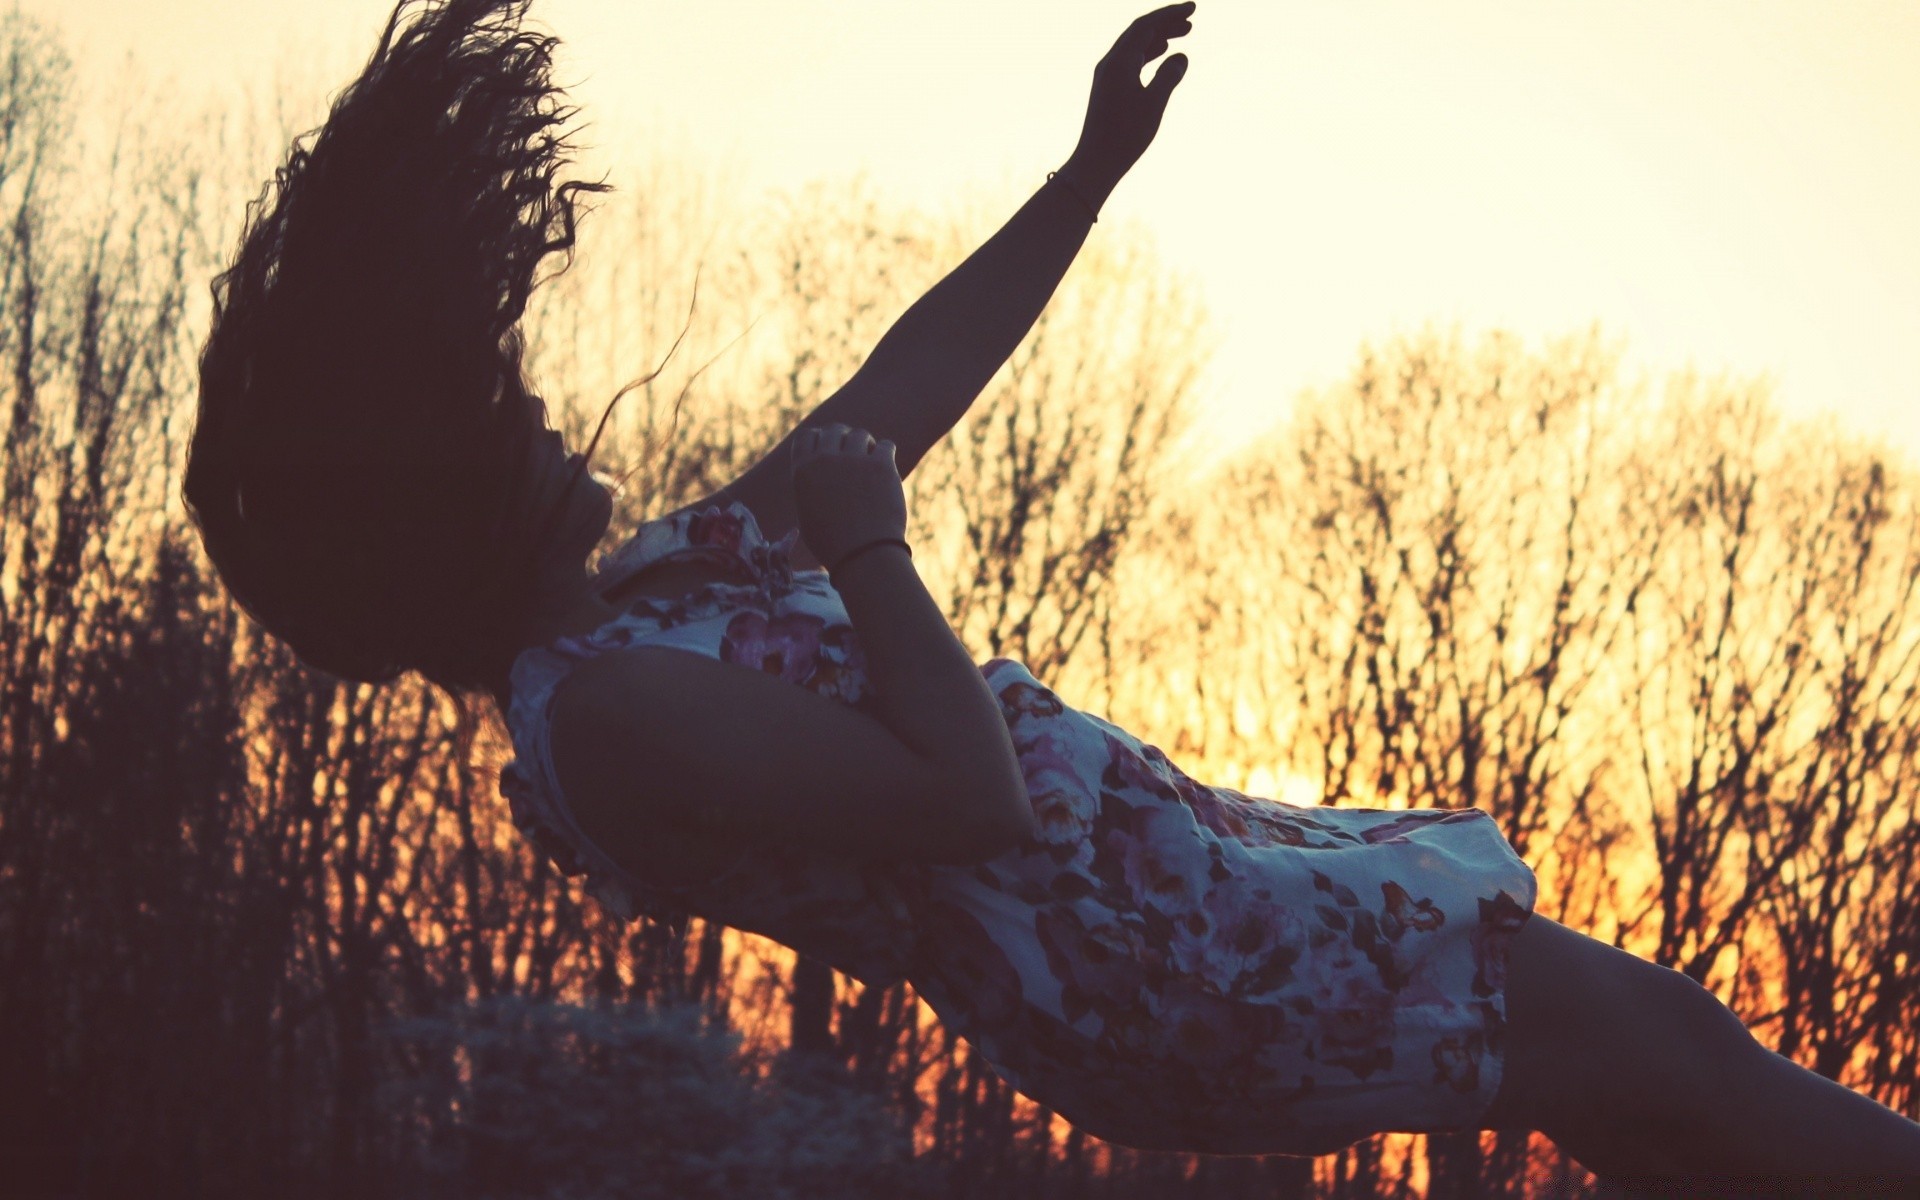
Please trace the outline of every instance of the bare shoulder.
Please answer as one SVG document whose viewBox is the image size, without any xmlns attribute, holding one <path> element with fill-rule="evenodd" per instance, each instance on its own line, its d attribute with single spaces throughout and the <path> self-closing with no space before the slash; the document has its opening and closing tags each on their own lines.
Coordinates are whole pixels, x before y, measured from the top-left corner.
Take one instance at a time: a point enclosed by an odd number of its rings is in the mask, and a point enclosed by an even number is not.
<svg viewBox="0 0 1920 1200">
<path fill-rule="evenodd" d="M 845 858 L 972 862 L 1006 849 L 1016 832 L 1007 830 L 1003 810 L 954 793 L 939 771 L 877 718 L 774 675 L 675 646 L 641 645 L 608 652 L 576 666 L 554 695 L 551 733 L 555 772 L 582 829 L 610 857 L 643 878 L 656 878 L 660 860 L 709 855 L 699 866 L 724 865 L 740 852 L 742 840 L 771 840 Z"/>
<path fill-rule="evenodd" d="M 651 778 L 645 770 L 647 753 L 618 736 L 608 737 L 605 713 L 611 703 L 633 704 L 636 729 L 648 707 L 620 678 L 635 676 L 635 666 L 607 666 L 616 656 L 634 657 L 631 650 L 598 656 L 576 666 L 557 686 L 550 711 L 549 746 L 554 772 L 576 822 L 597 847 L 643 881 L 664 885 L 691 885 L 710 880 L 729 866 L 742 851 L 739 842 L 714 831 L 699 829 L 686 819 L 684 799 L 664 762 Z M 666 660 L 651 679 L 659 687 L 671 687 L 676 660 Z M 634 648 L 656 652 L 659 647 Z"/>
</svg>

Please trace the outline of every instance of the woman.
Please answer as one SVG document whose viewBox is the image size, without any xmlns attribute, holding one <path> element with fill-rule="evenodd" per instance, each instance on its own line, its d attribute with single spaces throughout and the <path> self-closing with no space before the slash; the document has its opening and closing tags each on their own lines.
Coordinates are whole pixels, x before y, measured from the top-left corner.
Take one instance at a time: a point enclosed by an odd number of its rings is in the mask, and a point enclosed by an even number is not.
<svg viewBox="0 0 1920 1200">
<path fill-rule="evenodd" d="M 1201 784 L 1128 732 L 1066 705 L 1016 661 L 974 664 L 913 571 L 901 478 L 954 423 L 1038 317 L 1113 189 L 1151 142 L 1187 59 L 1171 55 L 1143 86 L 1139 72 L 1190 29 L 1191 2 L 1134 21 L 1099 65 L 1075 151 L 995 235 L 902 316 L 855 376 L 760 462 L 716 494 L 650 523 L 586 568 L 613 511 L 605 488 L 563 444 L 523 375 L 517 324 L 543 257 L 572 247 L 575 196 L 598 186 L 559 181 L 566 111 L 547 73 L 553 41 L 519 30 L 526 0 L 405 0 L 365 70 L 309 144 L 296 144 L 219 283 L 184 491 L 210 557 L 239 603 L 312 666 L 350 680 L 386 681 L 416 670 L 461 706 L 463 753 L 486 696 L 503 712 L 519 757 L 501 775 L 518 827 L 621 917 L 692 912 L 773 937 L 873 984 L 904 978 L 1018 1088 L 1094 1133 L 1129 1145 L 1221 1153 L 1327 1153 L 1379 1130 L 1541 1129 L 1595 1172 L 1703 1192 L 1703 1176 L 1920 1184 L 1920 1126 L 1767 1051 L 1701 986 L 1534 914 L 1535 878 L 1482 811 L 1297 808 Z"/>
</svg>

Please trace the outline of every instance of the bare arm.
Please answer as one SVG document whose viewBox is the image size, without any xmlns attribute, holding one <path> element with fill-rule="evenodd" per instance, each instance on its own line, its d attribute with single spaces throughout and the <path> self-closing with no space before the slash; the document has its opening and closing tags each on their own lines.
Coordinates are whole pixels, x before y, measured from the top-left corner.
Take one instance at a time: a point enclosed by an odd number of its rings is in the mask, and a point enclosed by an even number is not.
<svg viewBox="0 0 1920 1200">
<path fill-rule="evenodd" d="M 862 713 L 746 664 L 717 663 L 688 650 L 644 645 L 600 656 L 576 668 L 556 693 L 552 738 L 555 772 L 586 833 L 606 852 L 641 876 L 662 880 L 721 861 L 719 850 L 742 836 L 863 857 L 973 863 L 995 855 L 1034 833 L 1034 817 L 1021 766 L 998 700 L 920 580 L 906 549 L 889 542 L 904 533 L 907 510 L 891 447 L 858 430 L 839 428 L 798 441 L 792 481 L 805 529 L 837 565 L 833 579 L 859 637 L 875 702 Z"/>
<path fill-rule="evenodd" d="M 1034 324 L 1086 240 L 1093 216 L 1071 189 L 1077 189 L 1089 205 L 1102 205 L 1114 183 L 1095 181 L 1071 159 L 1054 178 L 1037 189 L 1005 225 L 917 301 L 890 328 L 855 375 L 802 422 L 802 426 L 837 423 L 867 430 L 896 443 L 903 477 L 964 414 Z"/>
<path fill-rule="evenodd" d="M 838 423 L 893 441 L 903 478 L 959 420 L 1031 328 L 1084 243 L 1097 210 L 1154 138 L 1171 91 L 1185 73 L 1186 57 L 1172 54 L 1144 87 L 1138 79 L 1144 65 L 1167 50 L 1169 39 L 1188 33 L 1193 4 L 1183 2 L 1136 19 L 1096 69 L 1092 95 L 1079 144 L 1052 181 L 1041 186 L 999 231 L 909 308 L 885 334 L 856 374 L 748 471 L 702 503 L 742 502 L 768 537 L 776 539 L 797 524 L 786 473 L 791 441 L 807 427 Z M 810 547 L 798 542 L 793 565 L 804 570 L 820 564 Z"/>
<path fill-rule="evenodd" d="M 859 555 L 837 572 L 834 583 L 865 651 L 870 680 L 882 702 L 883 720 L 900 740 L 932 764 L 965 800 L 961 810 L 977 826 L 991 831 L 989 845 L 999 848 L 1034 833 L 1034 817 L 1021 765 L 996 696 L 918 576 L 907 550 L 883 545 Z"/>
<path fill-rule="evenodd" d="M 701 504 L 738 501 L 749 507 L 766 537 L 775 540 L 797 524 L 789 487 L 779 468 L 787 459 L 790 442 L 804 430 L 836 423 L 867 430 L 895 442 L 903 478 L 965 412 L 1034 323 L 1085 240 L 1092 221 L 1087 211 L 1060 183 L 1079 178 L 1071 163 L 1042 188 L 991 238 L 898 318 L 854 377 L 820 405 L 753 467 Z M 798 539 L 793 552 L 793 567 L 803 570 L 821 565 L 810 546 Z M 1111 188 L 1083 187 L 1091 203 L 1099 204 Z"/>
</svg>

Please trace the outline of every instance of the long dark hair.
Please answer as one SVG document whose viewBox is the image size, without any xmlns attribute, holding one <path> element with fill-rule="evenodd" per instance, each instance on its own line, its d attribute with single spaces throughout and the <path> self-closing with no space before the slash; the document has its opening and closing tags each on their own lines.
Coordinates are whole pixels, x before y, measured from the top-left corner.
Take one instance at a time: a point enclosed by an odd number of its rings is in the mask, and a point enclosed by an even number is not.
<svg viewBox="0 0 1920 1200">
<path fill-rule="evenodd" d="M 530 512 L 529 453 L 535 439 L 548 435 L 547 409 L 523 376 L 523 344 L 517 327 L 544 257 L 574 247 L 576 193 L 607 191 L 605 184 L 555 180 L 571 149 L 564 127 L 573 114 L 549 76 L 556 39 L 520 30 L 528 0 L 400 0 L 362 74 L 337 98 L 323 127 L 300 137 L 249 213 L 234 262 L 213 284 L 214 322 L 200 364 L 200 395 L 182 494 L 209 556 L 237 603 L 310 666 L 346 680 L 384 683 L 412 669 L 454 697 L 467 743 L 473 711 L 529 617 L 538 558 L 597 447 L 600 431 L 548 512 Z"/>
</svg>

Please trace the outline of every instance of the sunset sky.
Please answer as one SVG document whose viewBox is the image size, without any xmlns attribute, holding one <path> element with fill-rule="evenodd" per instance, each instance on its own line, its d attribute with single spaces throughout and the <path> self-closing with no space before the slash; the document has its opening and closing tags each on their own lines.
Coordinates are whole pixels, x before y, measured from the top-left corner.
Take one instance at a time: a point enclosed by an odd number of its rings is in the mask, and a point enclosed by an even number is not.
<svg viewBox="0 0 1920 1200">
<path fill-rule="evenodd" d="M 1301 390 L 1339 379 L 1362 343 L 1432 320 L 1537 337 L 1599 326 L 1625 340 L 1633 367 L 1771 375 L 1789 412 L 1837 411 L 1852 427 L 1889 436 L 1920 464 L 1920 3 L 1276 3 L 1271 0 L 1202 0 L 1183 48 L 1192 61 L 1156 144 L 1112 198 L 1095 237 L 1146 230 L 1168 268 L 1192 280 L 1209 310 L 1221 345 L 1205 390 L 1210 422 L 1227 436 L 1267 423 Z M 536 0 L 532 15 L 566 41 L 562 71 L 591 126 L 585 137 L 618 186 L 624 150 L 657 143 L 704 156 L 735 185 L 741 211 L 770 190 L 864 172 L 881 195 L 941 212 L 960 198 L 1003 198 L 1006 214 L 1073 148 L 1094 63 L 1144 5 L 1106 0 L 973 0 L 969 2 Z M 22 8 L 64 29 L 89 87 L 108 94 L 131 52 L 141 72 L 238 98 L 272 90 L 274 78 L 316 81 L 313 113 L 362 63 L 391 5 L 385 0 L 24 0 Z"/>
</svg>

